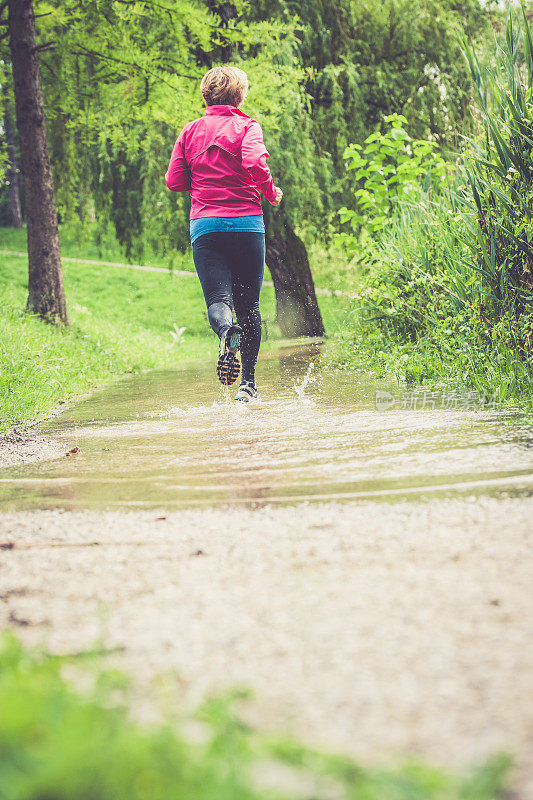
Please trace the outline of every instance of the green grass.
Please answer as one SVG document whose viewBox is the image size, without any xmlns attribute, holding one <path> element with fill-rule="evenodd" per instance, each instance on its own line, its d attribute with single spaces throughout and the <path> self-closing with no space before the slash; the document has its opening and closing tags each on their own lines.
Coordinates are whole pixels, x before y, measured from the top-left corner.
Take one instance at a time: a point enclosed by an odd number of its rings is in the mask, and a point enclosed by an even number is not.
<svg viewBox="0 0 533 800">
<path fill-rule="evenodd" d="M 0 319 L 0 388 L 1 406 L 0 429 L 4 432 L 49 411 L 59 402 L 90 390 L 102 382 L 125 373 L 160 367 L 174 367 L 202 357 L 207 357 L 214 352 L 214 343 L 204 316 L 203 298 L 194 279 L 89 265 L 70 264 L 65 266 L 64 276 L 70 320 L 69 328 L 50 324 L 25 313 L 27 259 L 3 256 L 0 268 L 0 290 L 3 298 Z M 175 326 L 187 328 L 178 343 L 171 334 Z"/>
<path fill-rule="evenodd" d="M 194 359 L 215 357 L 216 341 L 207 323 L 205 306 L 199 282 L 194 274 L 188 277 L 94 264 L 67 262 L 62 265 L 70 324 L 68 328 L 50 325 L 24 312 L 27 294 L 27 258 L 0 254 L 0 403 L 0 434 L 50 411 L 59 402 L 90 390 L 100 383 L 125 373 L 155 368 L 180 367 Z M 339 327 L 343 317 L 344 301 L 331 297 L 321 297 L 320 302 L 326 329 L 333 334 Z M 262 315 L 268 321 L 269 339 L 267 347 L 281 337 L 273 322 L 275 316 L 275 300 L 273 288 L 264 287 L 261 297 Z M 25 232 L 0 228 L 0 250 L 25 251 Z M 64 250 L 80 258 L 80 253 L 66 246 Z M 177 341 L 175 334 L 180 328 L 186 328 Z M 90 249 L 83 257 L 95 257 Z"/>
<path fill-rule="evenodd" d="M 196 737 L 187 736 L 191 719 L 169 719 L 144 728 L 130 719 L 126 679 L 116 671 L 104 670 L 97 656 L 57 657 L 25 649 L 12 635 L 5 635 L 0 642 L 0 797 L 6 800 L 291 800 L 298 798 L 353 800 L 496 800 L 504 797 L 510 764 L 506 756 L 496 756 L 466 775 L 456 776 L 420 763 L 409 763 L 390 768 L 367 768 L 346 757 L 317 752 L 288 739 L 263 736 L 242 723 L 234 710 L 239 695 L 208 701 L 195 715 Z M 66 665 L 82 686 L 92 687 L 82 692 L 66 681 L 62 673 Z"/>
<path fill-rule="evenodd" d="M 60 226 L 61 253 L 64 257 L 102 260 L 122 263 L 127 262 L 110 224 L 104 233 L 96 224 L 86 223 L 84 227 L 76 226 L 72 224 Z M 27 245 L 26 234 L 26 228 L 19 229 L 0 227 L 0 248 L 26 252 Z M 189 253 L 172 253 L 171 265 L 175 269 L 194 270 Z M 148 250 L 142 260 L 143 265 L 150 266 L 170 266 L 169 261 L 161 256 Z"/>
</svg>

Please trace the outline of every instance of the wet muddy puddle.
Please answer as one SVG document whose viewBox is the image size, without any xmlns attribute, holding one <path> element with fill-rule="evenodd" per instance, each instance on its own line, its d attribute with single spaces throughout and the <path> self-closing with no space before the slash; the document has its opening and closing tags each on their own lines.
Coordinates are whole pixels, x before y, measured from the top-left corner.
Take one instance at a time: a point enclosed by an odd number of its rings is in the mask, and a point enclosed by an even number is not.
<svg viewBox="0 0 533 800">
<path fill-rule="evenodd" d="M 257 371 L 262 400 L 246 407 L 233 402 L 232 394 L 217 384 L 212 363 L 183 370 L 154 372 L 132 376 L 97 392 L 48 422 L 42 432 L 65 444 L 65 452 L 76 445 L 81 450 L 76 456 L 0 470 L 0 510 L 55 508 L 75 509 L 134 508 L 158 508 L 233 503 L 258 504 L 302 501 L 372 499 L 394 500 L 452 494 L 529 494 L 533 489 L 533 433 L 530 419 L 492 408 L 482 408 L 473 395 L 412 391 L 352 373 L 332 373 L 322 366 L 319 346 L 282 347 L 263 358 Z"/>
</svg>

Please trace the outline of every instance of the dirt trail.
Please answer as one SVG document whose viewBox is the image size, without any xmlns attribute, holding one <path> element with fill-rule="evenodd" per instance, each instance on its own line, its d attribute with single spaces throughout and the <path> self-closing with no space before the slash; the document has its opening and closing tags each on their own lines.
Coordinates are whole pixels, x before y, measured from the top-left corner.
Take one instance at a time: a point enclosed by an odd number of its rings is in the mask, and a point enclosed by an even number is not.
<svg viewBox="0 0 533 800">
<path fill-rule="evenodd" d="M 418 754 L 446 767 L 473 763 L 500 749 L 517 756 L 517 786 L 522 800 L 533 798 L 533 721 L 532 538 L 533 498 L 482 497 L 394 503 L 302 504 L 296 507 L 226 508 L 181 511 L 45 512 L 5 513 L 0 520 L 1 625 L 11 627 L 29 644 L 44 641 L 52 651 L 75 652 L 102 639 L 115 654 L 112 659 L 133 674 L 138 692 L 138 714 L 149 716 L 155 677 L 168 672 L 180 676 L 177 695 L 193 706 L 207 694 L 242 685 L 256 690 L 245 712 L 252 722 L 278 730 L 289 730 L 309 742 L 371 759 L 392 754 Z"/>
</svg>

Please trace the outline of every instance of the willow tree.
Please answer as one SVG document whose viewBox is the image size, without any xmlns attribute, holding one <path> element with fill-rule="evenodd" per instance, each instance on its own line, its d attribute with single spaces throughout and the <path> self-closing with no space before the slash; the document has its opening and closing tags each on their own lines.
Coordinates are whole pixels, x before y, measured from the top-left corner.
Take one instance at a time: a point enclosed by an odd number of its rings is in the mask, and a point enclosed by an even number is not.
<svg viewBox="0 0 533 800">
<path fill-rule="evenodd" d="M 42 19 L 43 37 L 58 42 L 55 49 L 43 55 L 45 95 L 53 114 L 50 138 L 61 219 L 80 219 L 88 213 L 111 222 L 128 257 L 140 258 L 145 242 L 171 261 L 173 252 L 188 246 L 188 198 L 169 195 L 162 179 L 175 137 L 185 122 L 204 113 L 198 84 L 207 67 L 229 58 L 247 70 L 253 90 L 242 109 L 258 119 L 264 128 L 267 145 L 273 150 L 288 149 L 287 158 L 272 157 L 273 173 L 287 195 L 283 207 L 274 214 L 267 213 L 267 259 L 275 285 L 280 326 L 287 335 L 316 335 L 324 332 L 304 244 L 294 232 L 299 220 L 297 207 L 309 205 L 309 195 L 316 201 L 316 177 L 305 187 L 300 176 L 308 166 L 296 163 L 300 153 L 307 163 L 315 158 L 302 94 L 303 71 L 296 58 L 294 24 L 280 21 L 254 21 L 247 16 L 245 4 L 221 4 L 167 0 L 160 4 L 145 0 L 129 3 L 107 0 L 94 4 L 80 4 L 74 0 L 52 0 L 53 12 Z M 292 138 L 284 145 L 277 134 L 283 127 Z M 297 109 L 297 118 L 291 119 L 292 109 Z"/>
<path fill-rule="evenodd" d="M 470 80 L 461 52 L 458 31 L 465 31 L 470 38 L 482 37 L 490 28 L 492 3 L 469 0 L 459 3 L 454 0 L 298 0 L 257 0 L 249 8 L 256 19 L 298 14 L 298 51 L 301 62 L 306 67 L 305 90 L 308 96 L 313 138 L 318 154 L 330 154 L 338 179 L 336 187 L 336 207 L 350 199 L 353 189 L 345 169 L 343 154 L 348 143 L 360 143 L 391 113 L 402 113 L 408 120 L 410 134 L 415 138 L 433 138 L 444 148 L 455 147 L 458 129 L 468 114 L 471 89 Z"/>
<path fill-rule="evenodd" d="M 60 319 L 64 324 L 68 322 L 62 276 L 56 207 L 46 130 L 45 115 L 39 67 L 39 51 L 35 37 L 35 18 L 32 0 L 7 0 L 9 44 L 11 55 L 17 126 L 19 137 L 22 170 L 25 187 L 29 270 L 27 309 L 47 319 Z"/>
</svg>

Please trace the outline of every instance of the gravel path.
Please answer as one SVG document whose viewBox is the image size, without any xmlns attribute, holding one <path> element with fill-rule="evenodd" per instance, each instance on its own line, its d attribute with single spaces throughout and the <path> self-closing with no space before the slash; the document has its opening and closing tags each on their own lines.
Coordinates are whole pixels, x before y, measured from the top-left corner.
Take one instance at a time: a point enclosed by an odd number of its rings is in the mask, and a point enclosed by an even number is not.
<svg viewBox="0 0 533 800">
<path fill-rule="evenodd" d="M 0 624 L 13 627 L 27 643 L 46 642 L 51 651 L 74 652 L 101 639 L 117 653 L 112 658 L 135 677 L 139 714 L 149 714 L 145 698 L 154 696 L 154 677 L 166 673 L 178 673 L 180 695 L 194 706 L 204 695 L 240 685 L 256 690 L 245 712 L 253 722 L 277 730 L 289 730 L 309 742 L 369 758 L 413 752 L 447 767 L 475 762 L 500 749 L 516 755 L 519 798 L 533 799 L 533 558 L 533 498 L 482 498 L 397 503 L 304 504 L 294 507 L 143 512 L 40 512 L 3 514 L 0 523 Z"/>
</svg>

